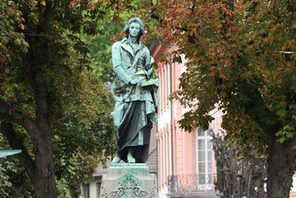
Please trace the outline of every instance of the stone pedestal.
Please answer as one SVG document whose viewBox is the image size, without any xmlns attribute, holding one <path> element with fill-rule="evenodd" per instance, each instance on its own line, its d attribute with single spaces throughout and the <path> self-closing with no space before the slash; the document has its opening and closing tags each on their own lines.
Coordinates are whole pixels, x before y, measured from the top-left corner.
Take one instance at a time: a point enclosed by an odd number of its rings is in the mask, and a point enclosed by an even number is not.
<svg viewBox="0 0 296 198">
<path fill-rule="evenodd" d="M 143 163 L 136 163 L 134 164 L 112 164 L 108 169 L 108 174 L 103 175 L 100 193 L 100 198 L 157 198 L 156 177 L 149 173 L 149 169 L 147 165 Z"/>
</svg>

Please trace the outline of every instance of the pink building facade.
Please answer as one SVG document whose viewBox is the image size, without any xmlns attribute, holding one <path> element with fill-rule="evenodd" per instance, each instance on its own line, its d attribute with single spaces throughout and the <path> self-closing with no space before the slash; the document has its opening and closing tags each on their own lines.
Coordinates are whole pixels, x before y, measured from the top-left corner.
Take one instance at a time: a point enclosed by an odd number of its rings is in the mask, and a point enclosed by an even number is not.
<svg viewBox="0 0 296 198">
<path fill-rule="evenodd" d="M 174 46 L 166 46 L 156 45 L 151 53 L 154 58 L 157 65 L 156 74 L 160 80 L 158 93 L 159 95 L 158 120 L 156 137 L 158 152 L 157 158 L 158 166 L 157 174 L 158 174 L 159 198 L 176 197 L 204 197 L 212 198 L 217 197 L 214 190 L 214 181 L 216 177 L 216 169 L 213 148 L 209 131 L 204 131 L 200 128 L 196 129 L 190 133 L 183 131 L 178 124 L 178 120 L 180 120 L 187 109 L 183 108 L 179 102 L 175 100 L 169 100 L 168 96 L 179 88 L 179 78 L 182 73 L 186 71 L 185 61 L 185 55 L 182 59 L 182 63 L 174 63 L 172 60 L 173 52 L 177 48 Z M 222 112 L 216 109 L 209 113 L 214 119 L 208 127 L 215 133 L 220 133 L 222 129 L 221 127 L 222 119 Z M 293 176 L 293 186 L 290 195 L 291 198 L 296 198 L 296 175 Z M 159 61 L 159 56 L 167 52 L 169 55 L 167 64 Z"/>
<path fill-rule="evenodd" d="M 183 108 L 179 102 L 175 100 L 169 100 L 169 95 L 178 89 L 179 83 L 178 79 L 182 73 L 186 71 L 185 62 L 185 57 L 182 57 L 182 63 L 174 63 L 170 56 L 167 64 L 158 62 L 158 58 L 160 54 L 167 53 L 171 54 L 176 49 L 173 47 L 164 47 L 158 44 L 151 53 L 155 59 L 157 64 L 156 74 L 160 80 L 158 93 L 159 97 L 158 119 L 157 132 L 156 136 L 158 149 L 158 175 L 159 197 L 216 197 L 215 195 L 213 182 L 216 174 L 214 155 L 212 149 L 211 137 L 208 131 L 204 131 L 200 129 L 196 129 L 190 133 L 184 131 L 178 126 L 178 121 L 187 110 Z M 209 126 L 215 133 L 219 133 L 221 122 L 221 112 L 216 110 L 210 114 L 216 119 Z"/>
</svg>

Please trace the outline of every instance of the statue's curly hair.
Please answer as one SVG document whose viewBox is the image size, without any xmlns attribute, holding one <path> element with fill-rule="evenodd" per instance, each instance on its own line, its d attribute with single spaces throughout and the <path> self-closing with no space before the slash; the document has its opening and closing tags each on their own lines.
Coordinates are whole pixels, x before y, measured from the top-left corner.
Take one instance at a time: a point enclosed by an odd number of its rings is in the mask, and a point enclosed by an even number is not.
<svg viewBox="0 0 296 198">
<path fill-rule="evenodd" d="M 139 40 L 141 36 L 145 33 L 146 33 L 146 30 L 144 28 L 144 23 L 137 17 L 132 17 L 134 18 L 130 18 L 127 22 L 125 26 L 124 31 L 126 35 L 127 38 L 129 35 L 129 27 L 131 23 L 135 22 L 139 24 L 140 25 L 140 29 Z"/>
</svg>

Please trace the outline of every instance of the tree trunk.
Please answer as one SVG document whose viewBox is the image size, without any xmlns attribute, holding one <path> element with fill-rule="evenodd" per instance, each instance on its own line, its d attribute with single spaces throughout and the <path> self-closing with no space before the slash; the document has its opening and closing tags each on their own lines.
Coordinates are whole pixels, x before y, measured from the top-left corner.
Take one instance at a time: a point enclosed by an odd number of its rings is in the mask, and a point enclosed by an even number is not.
<svg viewBox="0 0 296 198">
<path fill-rule="evenodd" d="M 52 148 L 50 135 L 49 128 L 45 126 L 42 128 L 43 133 L 37 129 L 36 125 L 32 122 L 30 125 L 31 131 L 28 132 L 35 135 L 32 137 L 33 151 L 35 160 L 32 159 L 22 141 L 17 135 L 12 125 L 7 122 L 3 122 L 0 126 L 9 142 L 10 146 L 14 149 L 21 149 L 22 153 L 17 156 L 20 160 L 32 182 L 34 187 L 35 197 L 38 198 L 57 198 L 57 192 L 55 182 L 54 165 L 54 161 Z"/>
<path fill-rule="evenodd" d="M 33 151 L 35 158 L 35 164 L 36 168 L 35 173 L 32 180 L 34 187 L 35 198 L 57 198 L 57 192 L 55 180 L 54 161 L 53 150 L 51 142 L 51 129 L 49 121 L 49 106 L 48 101 L 50 97 L 49 94 L 46 80 L 38 79 L 42 72 L 39 65 L 32 65 L 39 55 L 41 57 L 46 57 L 48 50 L 48 46 L 40 41 L 41 45 L 35 48 L 39 50 L 35 57 L 34 45 L 31 43 L 30 53 L 24 57 L 23 62 L 24 67 L 26 71 L 27 77 L 29 81 L 33 91 L 36 104 L 36 117 L 34 121 L 34 126 L 28 128 L 27 130 L 30 135 L 32 139 L 33 147 Z"/>
<path fill-rule="evenodd" d="M 294 171 L 295 150 L 291 143 L 292 140 L 283 143 L 279 143 L 274 140 L 274 143 L 270 147 L 268 161 L 268 169 L 267 192 L 267 198 L 289 198 L 290 191 L 292 184 L 293 180 L 292 179 Z"/>
<path fill-rule="evenodd" d="M 57 191 L 56 187 L 55 178 L 54 168 L 52 147 L 51 143 L 50 138 L 40 138 L 40 141 L 37 146 L 38 146 L 38 151 L 35 151 L 35 155 L 36 159 L 35 158 L 36 169 L 33 181 L 34 189 L 35 194 L 36 198 L 56 198 L 57 196 Z"/>
</svg>

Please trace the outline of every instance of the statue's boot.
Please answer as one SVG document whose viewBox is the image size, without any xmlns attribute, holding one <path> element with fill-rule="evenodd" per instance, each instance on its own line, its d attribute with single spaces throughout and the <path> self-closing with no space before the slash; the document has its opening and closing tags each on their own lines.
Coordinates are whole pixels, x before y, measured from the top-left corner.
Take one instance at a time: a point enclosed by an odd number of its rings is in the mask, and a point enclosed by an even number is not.
<svg viewBox="0 0 296 198">
<path fill-rule="evenodd" d="M 119 163 L 121 160 L 120 156 L 119 158 L 118 155 L 117 155 L 113 158 L 112 163 L 112 164 L 115 163 Z"/>
<path fill-rule="evenodd" d="M 136 161 L 134 157 L 133 157 L 131 153 L 128 153 L 127 159 L 128 161 L 128 163 L 135 163 Z"/>
</svg>

